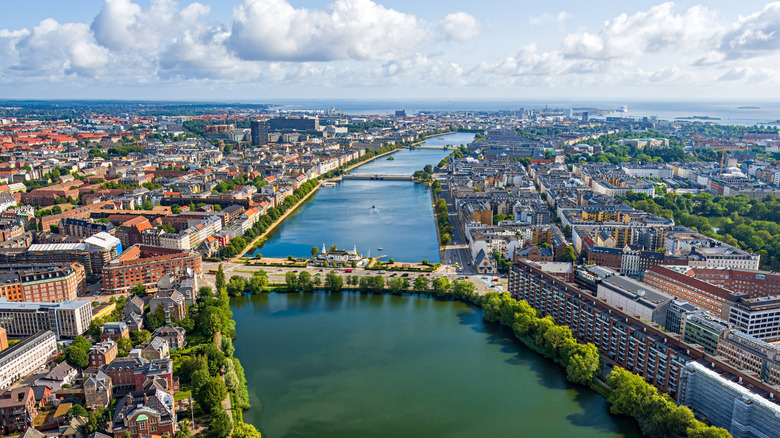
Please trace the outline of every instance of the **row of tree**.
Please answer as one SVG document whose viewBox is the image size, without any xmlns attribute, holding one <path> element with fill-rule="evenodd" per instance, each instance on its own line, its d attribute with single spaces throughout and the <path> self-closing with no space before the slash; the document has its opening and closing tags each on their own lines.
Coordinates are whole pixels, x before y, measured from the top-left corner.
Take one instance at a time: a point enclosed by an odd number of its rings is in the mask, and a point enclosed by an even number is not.
<svg viewBox="0 0 780 438">
<path fill-rule="evenodd" d="M 220 258 L 229 258 L 240 254 L 246 247 L 248 243 L 253 241 L 257 237 L 261 235 L 279 219 L 288 210 L 294 206 L 319 184 L 313 180 L 309 180 L 304 183 L 289 196 L 284 201 L 280 206 L 269 208 L 266 214 L 262 215 L 258 221 L 251 228 L 246 231 L 242 237 L 237 237 L 231 240 L 228 245 L 220 248 Z"/>
</svg>

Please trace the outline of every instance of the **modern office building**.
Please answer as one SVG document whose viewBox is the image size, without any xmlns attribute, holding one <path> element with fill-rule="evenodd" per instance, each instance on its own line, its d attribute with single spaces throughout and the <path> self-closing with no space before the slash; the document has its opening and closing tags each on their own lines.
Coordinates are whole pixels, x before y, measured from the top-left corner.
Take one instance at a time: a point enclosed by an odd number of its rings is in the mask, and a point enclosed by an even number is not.
<svg viewBox="0 0 780 438">
<path fill-rule="evenodd" d="M 759 396 L 722 374 L 699 362 L 693 361 L 685 365 L 682 370 L 677 400 L 679 404 L 689 407 L 698 416 L 706 418 L 712 425 L 727 429 L 734 438 L 767 438 L 780 436 L 780 406 Z"/>
<path fill-rule="evenodd" d="M 753 373 L 762 381 L 774 386 L 780 385 L 780 347 L 762 341 L 737 330 L 727 330 L 719 339 L 717 353 L 728 360 L 733 367 Z"/>
<path fill-rule="evenodd" d="M 748 294 L 732 294 L 727 301 L 724 311 L 724 317 L 739 330 L 753 337 L 769 342 L 780 340 L 780 296 L 775 296 L 752 298 L 748 298 Z"/>
<path fill-rule="evenodd" d="M 58 339 L 75 337 L 81 335 L 87 331 L 93 318 L 91 302 L 85 301 L 65 301 L 57 303 L 10 302 L 5 299 L 0 299 L 0 324 L 10 336 L 19 337 L 29 336 L 43 330 L 49 330 L 55 333 Z"/>
</svg>

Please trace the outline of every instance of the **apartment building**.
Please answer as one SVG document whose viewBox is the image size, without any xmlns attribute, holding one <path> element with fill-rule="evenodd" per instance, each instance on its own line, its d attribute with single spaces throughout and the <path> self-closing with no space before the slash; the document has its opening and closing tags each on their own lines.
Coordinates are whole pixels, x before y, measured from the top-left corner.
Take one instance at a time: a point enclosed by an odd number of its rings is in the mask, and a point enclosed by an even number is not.
<svg viewBox="0 0 780 438">
<path fill-rule="evenodd" d="M 757 395 L 726 376 L 719 373 L 704 364 L 693 361 L 683 367 L 680 379 L 678 399 L 679 404 L 689 407 L 694 413 L 707 418 L 712 425 L 727 429 L 734 438 L 775 437 L 780 435 L 780 406 Z"/>
<path fill-rule="evenodd" d="M 0 389 L 4 389 L 13 383 L 31 374 L 37 369 L 50 361 L 52 357 L 57 351 L 56 337 L 54 333 L 50 331 L 41 331 L 5 350 L 0 353 Z"/>
<path fill-rule="evenodd" d="M 732 292 L 724 288 L 684 274 L 689 268 L 682 268 L 658 265 L 644 272 L 642 281 L 647 284 L 694 305 L 718 315 L 722 315 L 724 304 Z"/>
<path fill-rule="evenodd" d="M 135 245 L 126 251 L 117 259 L 103 267 L 103 290 L 117 292 L 128 290 L 139 283 L 148 286 L 155 286 L 158 280 L 166 273 L 189 269 L 198 274 L 202 274 L 202 256 L 198 253 L 187 251 L 181 251 L 141 245 Z"/>
<path fill-rule="evenodd" d="M 57 302 L 76 299 L 79 293 L 83 292 L 86 286 L 84 265 L 75 262 L 65 265 L 0 265 L 0 298 L 5 298 L 10 301 L 21 302 Z"/>
</svg>

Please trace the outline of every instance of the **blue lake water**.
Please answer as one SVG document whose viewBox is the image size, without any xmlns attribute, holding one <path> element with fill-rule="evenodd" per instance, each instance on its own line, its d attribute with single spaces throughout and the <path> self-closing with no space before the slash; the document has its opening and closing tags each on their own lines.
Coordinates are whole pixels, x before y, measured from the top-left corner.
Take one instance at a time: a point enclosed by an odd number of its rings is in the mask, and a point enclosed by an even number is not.
<svg viewBox="0 0 780 438">
<path fill-rule="evenodd" d="M 265 257 L 308 257 L 313 246 L 318 247 L 336 245 L 342 249 L 356 248 L 360 253 L 374 257 L 385 255 L 398 261 L 418 262 L 424 259 L 434 262 L 440 262 L 434 217 L 429 188 L 423 185 L 405 181 L 344 180 L 335 187 L 321 187 L 311 200 L 303 204 L 274 231 L 263 246 L 256 251 Z M 428 164 L 435 165 L 452 151 L 433 149 L 403 149 L 392 154 L 394 161 L 381 157 L 353 170 L 354 173 L 409 175 Z M 425 145 L 465 144 L 473 140 L 473 134 L 463 133 L 455 133 L 429 139 Z"/>
</svg>

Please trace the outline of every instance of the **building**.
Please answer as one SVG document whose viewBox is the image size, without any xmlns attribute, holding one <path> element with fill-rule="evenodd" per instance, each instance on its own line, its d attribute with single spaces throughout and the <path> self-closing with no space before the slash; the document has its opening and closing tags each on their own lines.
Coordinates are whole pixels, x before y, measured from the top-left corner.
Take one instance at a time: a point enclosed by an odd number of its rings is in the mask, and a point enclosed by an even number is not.
<svg viewBox="0 0 780 438">
<path fill-rule="evenodd" d="M 177 420 L 172 395 L 159 389 L 149 389 L 151 390 L 132 391 L 118 401 L 115 410 L 112 429 L 114 436 L 129 436 L 133 438 L 138 438 L 167 435 L 168 436 L 175 436 Z"/>
<path fill-rule="evenodd" d="M 762 381 L 774 386 L 780 385 L 780 347 L 765 342 L 736 330 L 727 330 L 720 338 L 718 344 L 718 354 L 727 359 L 735 368 L 752 372 Z"/>
<path fill-rule="evenodd" d="M 33 420 L 37 415 L 36 401 L 32 387 L 27 386 L 15 388 L 0 397 L 0 430 L 4 436 L 17 432 L 23 432 L 33 425 Z"/>
<path fill-rule="evenodd" d="M 682 321 L 681 334 L 685 343 L 701 346 L 705 352 L 712 355 L 716 355 L 721 338 L 730 327 L 727 323 L 705 312 L 697 311 L 685 316 Z"/>
<path fill-rule="evenodd" d="M 168 323 L 178 321 L 187 316 L 185 299 L 183 295 L 174 289 L 173 291 L 158 291 L 149 303 L 149 309 L 150 313 L 157 313 L 158 308 L 162 308 L 165 316 L 165 322 Z"/>
<path fill-rule="evenodd" d="M 127 356 L 129 357 L 118 358 L 109 364 L 103 367 L 102 371 L 110 377 L 115 388 L 120 389 L 132 389 L 138 391 L 144 389 L 146 384 L 153 380 L 157 380 L 163 384 L 167 390 L 173 392 L 177 384 L 173 377 L 173 362 L 169 359 L 162 359 L 150 360 L 140 357 Z"/>
<path fill-rule="evenodd" d="M 730 323 L 737 329 L 753 337 L 769 342 L 780 340 L 780 297 L 776 296 L 752 298 L 747 298 L 747 294 L 731 294 L 723 313 Z"/>
<path fill-rule="evenodd" d="M 9 302 L 5 299 L 0 299 L 0 324 L 11 336 L 20 337 L 29 336 L 41 330 L 49 330 L 54 332 L 58 339 L 65 338 L 73 338 L 86 332 L 93 318 L 91 302 L 85 301 L 65 301 L 58 303 Z"/>
<path fill-rule="evenodd" d="M 780 436 L 780 406 L 761 397 L 741 386 L 726 375 L 722 375 L 703 364 L 696 362 L 690 362 L 683 367 L 681 375 L 678 396 L 678 403 L 688 407 L 698 416 L 706 418 L 712 425 L 727 429 L 734 438 L 775 437 Z"/>
<path fill-rule="evenodd" d="M 94 409 L 99 407 L 106 408 L 109 406 L 112 398 L 112 391 L 113 387 L 111 378 L 99 369 L 98 371 L 86 378 L 84 382 L 85 403 L 88 409 Z"/>
<path fill-rule="evenodd" d="M 166 340 L 170 349 L 178 349 L 184 347 L 186 336 L 186 332 L 184 328 L 178 327 L 165 326 L 157 329 L 152 333 L 152 338 L 159 337 Z"/>
<path fill-rule="evenodd" d="M 680 272 L 737 293 L 747 293 L 751 298 L 763 296 L 780 296 L 780 273 L 765 271 L 747 269 L 729 268 L 712 268 L 696 266 Z"/>
<path fill-rule="evenodd" d="M 170 357 L 169 346 L 167 342 L 164 338 L 158 337 L 154 337 L 141 351 L 141 356 L 151 361 L 161 359 L 166 359 Z"/>
<path fill-rule="evenodd" d="M 564 282 L 539 270 L 528 264 L 521 262 L 511 266 L 509 273 L 508 291 L 514 299 L 527 301 L 541 316 L 551 316 L 556 324 L 565 325 L 571 329 L 574 337 L 580 342 L 594 344 L 608 363 L 620 366 L 642 377 L 662 392 L 676 398 L 681 368 L 690 361 L 705 360 L 719 372 L 724 372 L 741 379 L 741 383 L 757 394 L 766 394 L 780 399 L 780 390 L 762 381 L 753 373 L 741 371 L 717 356 L 707 355 L 703 350 L 684 343 L 678 335 L 665 332 L 658 325 L 643 321 L 617 308 L 609 306 L 603 301 L 569 283 Z"/>
<path fill-rule="evenodd" d="M 2 351 L 8 348 L 9 346 L 7 336 L 7 332 L 1 325 L 0 327 L 0 351 Z"/>
<path fill-rule="evenodd" d="M 0 354 L 0 389 L 4 389 L 18 380 L 31 374 L 37 369 L 49 362 L 57 350 L 56 337 L 54 333 L 50 331 L 41 331 L 2 351 Z"/>
<path fill-rule="evenodd" d="M 695 312 L 697 308 L 686 301 L 676 299 L 671 301 L 667 311 L 666 320 L 664 327 L 669 331 L 673 333 L 682 333 L 683 321 L 686 316 Z"/>
<path fill-rule="evenodd" d="M 127 291 L 139 283 L 152 288 L 162 276 L 168 272 L 190 269 L 198 275 L 202 274 L 202 256 L 195 252 L 173 250 L 140 245 L 136 245 L 127 249 L 121 256 L 104 266 L 103 271 L 103 290 L 114 292 Z"/>
<path fill-rule="evenodd" d="M 660 325 L 665 325 L 668 309 L 673 297 L 659 290 L 627 277 L 614 275 L 609 277 L 602 279 L 597 288 L 597 297 L 606 301 L 608 305 L 621 309 L 628 314 L 633 315 L 641 320 L 652 321 Z"/>
<path fill-rule="evenodd" d="M 106 322 L 101 328 L 101 340 L 104 341 L 110 339 L 114 341 L 118 341 L 122 338 L 129 338 L 129 329 L 127 325 L 123 322 Z"/>
<path fill-rule="evenodd" d="M 251 142 L 252 146 L 260 146 L 264 145 L 268 143 L 268 134 L 270 126 L 268 120 L 252 120 L 250 124 L 251 134 Z"/>
<path fill-rule="evenodd" d="M 677 298 L 684 300 L 703 309 L 710 311 L 716 315 L 722 315 L 723 307 L 726 300 L 732 292 L 722 287 L 714 285 L 695 277 L 684 274 L 689 268 L 681 268 L 659 265 L 645 271 L 642 281 Z"/>
<path fill-rule="evenodd" d="M 86 289 L 85 267 L 79 263 L 71 263 L 66 265 L 0 265 L 0 298 L 5 298 L 9 301 L 18 302 L 58 302 L 68 300 L 74 300 Z"/>
<path fill-rule="evenodd" d="M 118 346 L 116 342 L 109 339 L 94 345 L 88 352 L 89 362 L 89 368 L 99 368 L 112 362 L 117 357 L 118 351 Z"/>
<path fill-rule="evenodd" d="M 87 220 L 84 220 L 72 218 L 62 218 L 59 223 L 58 232 L 60 234 L 77 237 L 86 238 L 94 235 L 100 233 L 114 234 L 116 228 L 110 223 L 98 223 Z"/>
</svg>

